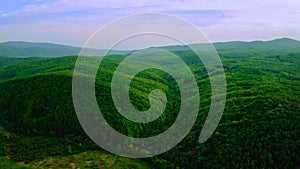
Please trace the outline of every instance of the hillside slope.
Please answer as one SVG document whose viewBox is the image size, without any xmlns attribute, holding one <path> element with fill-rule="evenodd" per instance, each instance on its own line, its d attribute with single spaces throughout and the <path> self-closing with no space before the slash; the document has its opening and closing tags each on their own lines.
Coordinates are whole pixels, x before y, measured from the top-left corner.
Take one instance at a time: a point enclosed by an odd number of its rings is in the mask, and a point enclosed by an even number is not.
<svg viewBox="0 0 300 169">
<path fill-rule="evenodd" d="M 209 103 L 210 86 L 208 77 L 203 65 L 192 61 L 193 53 L 189 51 L 175 52 L 182 57 L 191 68 L 197 79 L 201 97 L 201 109 L 196 123 L 188 136 L 178 145 L 169 151 L 156 157 L 145 159 L 156 168 L 172 168 L 176 167 L 183 168 L 299 168 L 300 152 L 299 131 L 300 109 L 300 52 L 289 52 L 278 54 L 250 54 L 245 57 L 230 51 L 220 52 L 226 75 L 228 89 L 226 107 L 221 122 L 213 136 L 203 145 L 197 142 L 200 130 L 206 117 Z M 0 109 L 1 117 L 0 122 L 8 131 L 26 135 L 49 137 L 50 142 L 58 142 L 68 135 L 71 151 L 65 148 L 61 149 L 57 145 L 53 151 L 49 151 L 47 147 L 32 147 L 28 143 L 26 148 L 39 154 L 47 153 L 53 156 L 52 152 L 56 152 L 61 155 L 65 155 L 97 149 L 97 146 L 86 137 L 78 123 L 72 102 L 71 90 L 72 70 L 77 57 L 61 57 L 63 58 L 26 61 L 0 69 L 2 80 L 0 84 Z M 160 71 L 151 70 L 138 74 L 131 85 L 131 100 L 136 108 L 144 110 L 149 108 L 148 96 L 151 90 L 159 88 L 166 92 L 169 101 L 166 110 L 160 119 L 146 125 L 142 125 L 131 122 L 120 115 L 114 107 L 110 93 L 110 81 L 114 71 L 123 57 L 115 56 L 103 61 L 103 67 L 98 70 L 105 73 L 96 79 L 96 94 L 98 102 L 101 109 L 110 125 L 120 132 L 129 135 L 137 137 L 146 137 L 155 135 L 167 129 L 175 120 L 180 103 L 177 84 L 169 75 Z M 16 151 L 12 154 L 6 149 L 2 149 L 1 156 L 9 156 L 16 161 L 34 161 L 37 157 L 32 155 L 27 151 Z M 11 71 L 17 75 L 13 77 L 2 76 Z M 23 149 L 17 145 L 16 149 Z M 83 142 L 77 140 L 88 140 Z"/>
</svg>

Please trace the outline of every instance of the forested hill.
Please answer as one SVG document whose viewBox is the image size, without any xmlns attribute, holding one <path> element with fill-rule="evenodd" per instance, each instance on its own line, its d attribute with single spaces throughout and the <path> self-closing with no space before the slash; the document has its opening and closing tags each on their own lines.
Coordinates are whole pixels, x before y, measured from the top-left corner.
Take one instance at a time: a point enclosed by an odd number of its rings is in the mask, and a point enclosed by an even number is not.
<svg viewBox="0 0 300 169">
<path fill-rule="evenodd" d="M 218 50 L 225 70 L 227 85 L 227 98 L 225 110 L 221 121 L 217 129 L 211 138 L 203 144 L 198 144 L 198 137 L 209 108 L 210 98 L 210 88 L 209 77 L 203 64 L 194 62 L 195 56 L 192 51 L 174 51 L 190 67 L 195 76 L 199 87 L 201 104 L 197 120 L 192 130 L 182 142 L 167 152 L 156 157 L 144 159 L 143 161 L 135 161 L 114 156 L 110 154 L 109 159 L 115 159 L 114 166 L 119 165 L 123 168 L 131 168 L 141 166 L 156 168 L 273 168 L 299 168 L 300 155 L 300 144 L 299 140 L 300 132 L 300 51 L 282 48 L 280 52 L 266 52 L 260 46 L 252 52 L 236 48 L 232 50 Z M 0 123 L 4 129 L 0 128 L 0 169 L 1 167 L 1 159 L 9 159 L 14 162 L 25 162 L 31 165 L 36 165 L 40 159 L 45 162 L 45 166 L 54 166 L 47 159 L 54 158 L 57 163 L 86 152 L 95 151 L 103 155 L 103 151 L 84 134 L 77 120 L 72 101 L 72 73 L 77 56 L 54 58 L 32 58 L 26 59 L 0 58 Z M 170 75 L 158 70 L 147 70 L 140 73 L 132 80 L 130 87 L 130 98 L 133 105 L 140 110 L 147 110 L 150 106 L 148 98 L 150 92 L 154 89 L 160 89 L 167 93 L 168 102 L 165 110 L 160 118 L 146 125 L 132 122 L 121 116 L 115 108 L 111 97 L 110 83 L 115 69 L 126 56 L 120 55 L 106 56 L 100 66 L 96 80 L 96 95 L 101 111 L 111 126 L 119 132 L 135 137 L 149 137 L 167 130 L 172 124 L 177 116 L 180 105 L 180 97 L 178 85 Z M 270 42 L 251 42 L 254 43 L 279 44 L 283 41 L 298 44 L 298 42 L 287 39 L 283 39 Z M 103 158 L 96 158 L 86 164 L 101 167 Z M 94 57 L 95 61 L 100 57 Z"/>
</svg>

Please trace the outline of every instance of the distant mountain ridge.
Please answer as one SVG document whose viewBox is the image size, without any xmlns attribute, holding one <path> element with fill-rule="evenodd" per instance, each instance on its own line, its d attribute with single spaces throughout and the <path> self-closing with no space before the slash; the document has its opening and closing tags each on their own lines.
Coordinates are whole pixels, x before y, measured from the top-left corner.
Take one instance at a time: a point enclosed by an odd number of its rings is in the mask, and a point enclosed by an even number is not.
<svg viewBox="0 0 300 169">
<path fill-rule="evenodd" d="M 10 41 L 8 42 L 0 43 L 0 56 L 19 58 L 38 57 L 58 57 L 63 56 L 78 55 L 82 49 L 80 47 L 76 47 L 64 45 L 48 43 L 38 43 L 18 41 Z M 254 41 L 248 42 L 242 41 L 220 42 L 213 43 L 214 47 L 218 50 L 245 49 L 243 50 L 255 50 L 257 49 L 271 51 L 286 51 L 284 50 L 300 52 L 300 41 L 292 39 L 286 38 L 282 38 L 269 41 Z M 152 47 L 155 48 L 171 51 L 179 51 L 190 50 L 188 46 L 174 45 L 175 46 Z M 92 56 L 97 56 L 105 49 L 88 49 L 87 52 Z M 128 54 L 133 51 L 127 50 L 112 50 L 109 54 Z M 209 44 L 192 44 L 189 46 L 196 46 L 201 49 L 206 50 Z"/>
<path fill-rule="evenodd" d="M 64 56 L 77 55 L 80 53 L 81 49 L 80 47 L 76 47 L 64 45 L 48 43 L 38 43 L 19 41 L 10 41 L 6 42 L 0 43 L 0 56 L 9 57 L 19 58 L 36 57 L 59 57 Z M 87 49 L 87 53 L 92 56 L 99 56 L 99 53 L 102 53 L 104 49 Z M 112 50 L 111 49 L 110 54 L 127 54 L 131 52 L 132 51 L 118 50 Z"/>
<path fill-rule="evenodd" d="M 247 49 L 249 50 L 254 49 L 271 50 L 275 50 L 275 51 L 279 50 L 283 50 L 296 51 L 300 52 L 300 41 L 288 38 L 280 38 L 282 39 L 277 39 L 269 41 L 252 41 L 248 42 L 244 41 L 237 41 L 223 42 L 219 42 L 213 43 L 214 46 L 216 50 L 221 50 L 240 49 Z M 186 46 L 178 45 L 174 45 L 175 46 L 154 47 L 161 49 L 171 51 L 177 51 L 190 50 L 190 48 Z M 188 46 L 192 47 L 197 46 L 198 50 L 199 48 L 204 50 L 209 48 L 210 44 L 191 44 Z"/>
</svg>

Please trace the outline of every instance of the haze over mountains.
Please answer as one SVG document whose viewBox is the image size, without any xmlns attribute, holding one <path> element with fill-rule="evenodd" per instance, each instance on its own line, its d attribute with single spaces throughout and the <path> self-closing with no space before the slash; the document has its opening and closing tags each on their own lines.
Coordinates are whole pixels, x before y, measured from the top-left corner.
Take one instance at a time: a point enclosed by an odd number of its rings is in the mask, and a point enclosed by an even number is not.
<svg viewBox="0 0 300 169">
<path fill-rule="evenodd" d="M 64 45 L 48 43 L 37 43 L 18 41 L 10 41 L 8 42 L 0 43 L 0 48 L 1 56 L 8 57 L 22 58 L 33 57 L 57 57 L 73 55 L 78 55 L 82 49 L 80 47 L 76 47 Z M 295 40 L 287 38 L 283 38 L 281 39 L 277 39 L 270 41 L 256 41 L 246 42 L 242 41 L 222 42 L 213 43 L 213 44 L 217 50 L 221 50 L 240 49 L 249 51 L 258 49 L 268 51 L 275 51 L 273 52 L 285 50 L 292 51 L 300 51 L 300 41 Z M 178 51 L 189 50 L 188 46 L 176 45 L 172 46 L 154 47 L 157 48 L 162 49 L 170 51 Z M 99 53 L 102 53 L 103 49 L 89 49 L 88 52 L 92 56 L 99 56 Z M 128 54 L 133 51 L 127 50 L 111 50 L 109 54 Z M 208 44 L 193 44 L 190 46 L 200 45 L 200 49 L 201 48 L 205 50 Z"/>
</svg>

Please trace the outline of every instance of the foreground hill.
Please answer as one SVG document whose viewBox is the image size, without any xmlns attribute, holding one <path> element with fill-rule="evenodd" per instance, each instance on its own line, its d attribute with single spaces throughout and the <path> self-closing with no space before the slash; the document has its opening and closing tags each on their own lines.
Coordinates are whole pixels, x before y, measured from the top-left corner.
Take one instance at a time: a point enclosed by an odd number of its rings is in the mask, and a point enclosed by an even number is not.
<svg viewBox="0 0 300 169">
<path fill-rule="evenodd" d="M 300 52 L 290 52 L 271 54 L 263 54 L 249 53 L 245 55 L 241 55 L 234 50 L 220 52 L 226 75 L 228 90 L 226 106 L 222 120 L 215 133 L 204 145 L 197 142 L 200 130 L 206 117 L 209 106 L 210 83 L 206 72 L 202 64 L 193 62 L 193 53 L 189 51 L 181 51 L 175 52 L 189 65 L 197 80 L 201 96 L 201 107 L 197 121 L 189 135 L 178 145 L 169 151 L 156 157 L 145 159 L 146 163 L 156 168 L 294 168 L 299 168 L 300 152 L 299 131 L 300 109 Z M 12 64 L 7 61 L 7 66 L 0 68 L 0 110 L 1 116 L 0 123 L 10 134 L 2 135 L 0 155 L 8 157 L 13 161 L 25 161 L 37 166 L 35 160 L 49 158 L 53 159 L 96 150 L 100 151 L 98 147 L 86 137 L 78 123 L 72 103 L 71 90 L 72 71 L 76 60 L 75 56 L 50 59 L 34 59 Z M 107 120 L 116 130 L 127 135 L 138 137 L 146 137 L 157 134 L 167 129 L 174 121 L 179 109 L 180 101 L 177 84 L 169 75 L 160 71 L 151 70 L 138 74 L 132 83 L 130 92 L 133 105 L 140 110 L 147 110 L 149 106 L 148 96 L 151 90 L 159 88 L 167 92 L 168 104 L 162 118 L 144 126 L 128 121 L 115 110 L 110 93 L 110 82 L 114 71 L 124 56 L 114 55 L 103 61 L 103 68 L 98 70 L 103 74 L 97 77 L 96 84 L 96 94 L 97 98 L 99 105 Z M 255 52 L 260 53 L 259 48 Z"/>
</svg>

